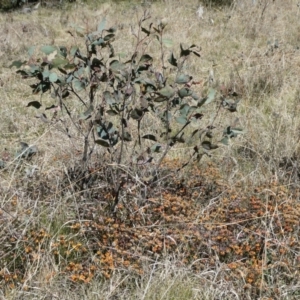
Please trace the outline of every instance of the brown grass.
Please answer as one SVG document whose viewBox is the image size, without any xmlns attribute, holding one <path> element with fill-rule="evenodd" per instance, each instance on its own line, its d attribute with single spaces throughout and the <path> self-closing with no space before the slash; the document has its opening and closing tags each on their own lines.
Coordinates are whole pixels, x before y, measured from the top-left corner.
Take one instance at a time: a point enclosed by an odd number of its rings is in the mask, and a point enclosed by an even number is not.
<svg viewBox="0 0 300 300">
<path fill-rule="evenodd" d="M 225 94 L 236 92 L 241 100 L 236 114 L 222 113 L 219 122 L 228 126 L 234 123 L 247 132 L 212 153 L 212 157 L 179 173 L 173 171 L 186 159 L 187 147 L 172 149 L 162 165 L 162 172 L 167 175 L 166 180 L 149 189 L 133 181 L 125 186 L 116 216 L 111 215 L 110 169 L 115 167 L 108 164 L 101 148 L 97 149 L 93 160 L 99 162 L 89 169 L 95 180 L 91 187 L 83 191 L 79 186 L 75 168 L 81 157 L 83 139 L 71 131 L 72 138 L 66 138 L 67 117 L 62 115 L 63 122 L 51 127 L 35 117 L 38 111 L 26 107 L 28 101 L 41 99 L 32 94 L 27 81 L 20 78 L 9 66 L 13 60 L 27 59 L 27 47 L 49 44 L 68 45 L 78 42 L 67 33 L 73 22 L 92 30 L 105 15 L 109 24 L 118 26 L 116 49 L 126 59 L 133 47 L 131 28 L 145 7 L 140 4 L 121 2 L 117 5 L 111 2 L 94 6 L 78 3 L 68 9 L 54 10 L 42 8 L 30 14 L 4 13 L 0 15 L 0 90 L 1 94 L 0 123 L 0 158 L 6 165 L 0 172 L 0 298 L 7 299 L 269 299 L 298 299 L 300 294 L 300 257 L 299 222 L 300 218 L 299 161 L 299 105 L 300 39 L 298 22 L 299 11 L 295 1 L 263 1 L 254 6 L 246 1 L 239 1 L 231 7 L 205 9 L 203 19 L 197 19 L 198 1 L 166 1 L 153 3 L 149 8 L 154 19 L 168 18 L 166 37 L 174 40 L 174 50 L 182 42 L 188 44 L 196 43 L 202 47 L 201 60 L 191 59 L 188 63 L 188 72 L 204 84 L 198 88 L 204 95 L 209 74 L 214 74 L 214 85 Z M 37 146 L 38 152 L 31 160 L 21 162 L 15 157 L 20 148 L 20 141 Z M 42 97 L 43 104 L 51 103 L 50 94 Z M 158 49 L 153 43 L 150 47 L 151 54 Z M 157 126 L 149 121 L 148 126 Z"/>
</svg>

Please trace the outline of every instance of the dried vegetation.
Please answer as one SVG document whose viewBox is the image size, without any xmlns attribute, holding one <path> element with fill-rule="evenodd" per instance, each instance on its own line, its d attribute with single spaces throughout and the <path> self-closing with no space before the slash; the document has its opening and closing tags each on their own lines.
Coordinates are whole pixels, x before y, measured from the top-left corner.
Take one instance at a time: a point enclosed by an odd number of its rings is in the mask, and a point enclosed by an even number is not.
<svg viewBox="0 0 300 300">
<path fill-rule="evenodd" d="M 80 138 L 67 138 L 63 126 L 50 127 L 35 118 L 35 111 L 25 107 L 28 101 L 34 97 L 27 85 L 8 67 L 13 59 L 26 58 L 27 47 L 32 45 L 72 43 L 72 38 L 67 32 L 69 24 L 77 22 L 93 28 L 104 14 L 112 25 L 117 24 L 124 38 L 116 41 L 120 51 L 125 52 L 132 47 L 131 26 L 144 7 L 139 4 L 99 4 L 96 9 L 78 3 L 74 7 L 57 11 L 42 8 L 29 15 L 10 13 L 0 14 L 0 72 L 1 108 L 0 134 L 2 142 L 0 160 L 6 164 L 0 171 L 0 296 L 4 299 L 244 299 L 298 299 L 300 295 L 300 245 L 299 124 L 298 110 L 299 106 L 300 32 L 297 25 L 299 12 L 295 1 L 263 1 L 254 6 L 244 1 L 223 9 L 205 9 L 203 18 L 197 18 L 197 1 L 172 1 L 156 2 L 151 5 L 151 14 L 159 19 L 167 16 L 170 30 L 166 32 L 174 42 L 196 43 L 202 46 L 202 60 L 189 61 L 189 72 L 199 79 L 199 91 L 205 90 L 207 82 L 213 74 L 214 84 L 224 95 L 236 93 L 241 100 L 237 120 L 227 120 L 238 124 L 248 132 L 228 146 L 215 150 L 211 157 L 177 172 L 184 160 L 187 149 L 174 148 L 162 164 L 161 171 L 164 179 L 151 186 L 134 179 L 134 173 L 123 187 L 117 209 L 113 209 L 112 201 L 114 196 L 109 188 L 111 168 L 120 167 L 109 163 L 104 152 L 96 151 L 90 168 L 83 178 L 78 176 L 77 169 L 82 147 Z M 15 155 L 20 149 L 20 141 L 37 146 L 38 152 L 29 159 L 18 160 Z"/>
</svg>

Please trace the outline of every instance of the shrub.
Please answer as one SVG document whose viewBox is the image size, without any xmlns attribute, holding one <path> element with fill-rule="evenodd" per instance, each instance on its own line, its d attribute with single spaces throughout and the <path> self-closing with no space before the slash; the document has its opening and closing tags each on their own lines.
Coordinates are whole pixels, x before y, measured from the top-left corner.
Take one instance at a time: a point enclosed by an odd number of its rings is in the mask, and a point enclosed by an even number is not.
<svg viewBox="0 0 300 300">
<path fill-rule="evenodd" d="M 25 79 L 32 78 L 38 80 L 30 85 L 34 94 L 44 94 L 49 91 L 55 100 L 40 117 L 45 122 L 50 124 L 59 121 L 58 114 L 66 114 L 71 122 L 71 126 L 83 140 L 83 154 L 78 174 L 72 175 L 75 181 L 85 177 L 91 163 L 91 158 L 95 150 L 95 145 L 102 147 L 102 161 L 97 163 L 106 165 L 110 169 L 106 173 L 109 178 L 114 197 L 112 212 L 116 209 L 122 187 L 129 181 L 135 180 L 142 186 L 149 186 L 160 181 L 160 169 L 162 162 L 172 147 L 179 143 L 184 144 L 188 141 L 193 144 L 193 151 L 178 170 L 195 160 L 199 161 L 204 154 L 209 155 L 210 151 L 218 148 L 214 135 L 216 118 L 220 115 L 221 109 L 226 109 L 230 112 L 236 111 L 238 101 L 229 100 L 219 95 L 218 90 L 209 86 L 206 97 L 199 96 L 194 89 L 197 83 L 192 76 L 186 74 L 185 63 L 190 56 L 200 57 L 200 48 L 195 45 L 188 46 L 181 44 L 177 55 L 172 52 L 166 61 L 165 56 L 165 46 L 172 47 L 172 40 L 164 38 L 164 31 L 167 25 L 163 19 L 155 25 L 149 22 L 150 15 L 145 11 L 138 24 L 138 28 L 133 34 L 136 41 L 133 52 L 125 62 L 115 53 L 113 42 L 116 37 L 116 27 L 106 29 L 106 19 L 102 20 L 96 31 L 90 32 L 78 26 L 69 34 L 83 38 L 85 48 L 48 45 L 43 46 L 39 49 L 43 54 L 41 60 L 35 56 L 35 46 L 29 49 L 30 59 L 26 61 L 16 61 L 11 64 L 20 70 L 16 71 Z M 155 65 L 153 55 L 146 53 L 148 47 L 155 40 L 160 50 L 159 59 L 160 69 Z M 229 139 L 242 132 L 240 129 L 227 127 L 220 142 L 227 144 Z M 204 107 L 209 104 L 213 106 L 215 102 L 215 116 L 205 123 L 201 121 L 205 113 Z M 38 101 L 30 101 L 27 106 L 39 109 L 43 105 Z M 81 189 L 86 189 L 86 182 L 82 181 Z M 50 120 L 48 111 L 52 111 L 52 116 Z M 192 124 L 193 130 L 187 130 Z M 66 100 L 73 97 L 72 102 Z M 71 131 L 66 127 L 66 133 Z M 166 66 L 167 61 L 171 68 Z M 108 155 L 107 161 L 103 158 Z M 148 126 L 152 123 L 156 126 Z"/>
</svg>

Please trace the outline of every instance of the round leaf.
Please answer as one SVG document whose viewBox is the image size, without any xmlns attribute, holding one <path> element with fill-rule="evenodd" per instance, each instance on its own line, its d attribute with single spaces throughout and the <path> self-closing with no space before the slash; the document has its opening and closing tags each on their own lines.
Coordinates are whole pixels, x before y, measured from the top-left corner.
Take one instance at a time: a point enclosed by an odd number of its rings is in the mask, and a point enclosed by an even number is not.
<svg viewBox="0 0 300 300">
<path fill-rule="evenodd" d="M 51 62 L 51 63 L 54 68 L 63 67 L 69 63 L 70 62 L 66 59 L 62 57 L 58 56 L 54 58 Z"/>
<path fill-rule="evenodd" d="M 165 46 L 169 48 L 173 47 L 173 41 L 171 39 L 163 38 L 162 41 Z"/>
<path fill-rule="evenodd" d="M 81 114 L 80 118 L 81 120 L 85 120 L 89 118 L 91 115 L 94 109 L 93 105 L 92 105 L 82 114 Z"/>
<path fill-rule="evenodd" d="M 44 54 L 48 55 L 57 50 L 57 47 L 49 45 L 45 45 L 44 47 L 43 45 L 40 49 Z"/>
<path fill-rule="evenodd" d="M 85 86 L 84 82 L 81 81 L 77 79 L 74 79 L 72 83 L 73 83 L 73 85 L 74 89 L 78 92 L 84 89 L 85 87 Z"/>
<path fill-rule="evenodd" d="M 170 86 L 167 86 L 165 87 L 160 90 L 159 91 L 158 93 L 162 96 L 168 98 L 172 98 L 175 94 L 175 93 L 174 89 Z"/>
<path fill-rule="evenodd" d="M 139 120 L 142 118 L 143 114 L 143 110 L 140 110 L 136 108 L 131 112 L 131 115 L 130 115 L 132 119 Z"/>
<path fill-rule="evenodd" d="M 123 137 L 121 135 L 121 139 L 123 139 L 125 141 L 132 141 L 132 138 L 129 132 L 127 131 L 125 131 Z"/>
<path fill-rule="evenodd" d="M 29 46 L 28 53 L 30 57 L 34 54 L 35 48 L 35 46 L 31 46 L 30 48 Z"/>
<path fill-rule="evenodd" d="M 113 104 L 116 102 L 114 97 L 113 97 L 109 91 L 105 91 L 103 94 L 104 98 L 107 103 L 108 104 L 112 105 Z"/>
<path fill-rule="evenodd" d="M 207 150 L 213 150 L 218 148 L 218 146 L 216 145 L 211 144 L 211 142 L 207 141 L 203 141 L 205 142 L 201 142 L 203 143 L 201 144 L 204 149 Z"/>
<path fill-rule="evenodd" d="M 176 118 L 176 121 L 177 123 L 185 125 L 188 121 L 186 117 L 182 116 L 180 116 Z"/>
<path fill-rule="evenodd" d="M 14 61 L 9 67 L 11 68 L 15 66 L 16 68 L 20 68 L 22 65 L 26 63 L 26 61 L 21 62 L 23 61 Z"/>
<path fill-rule="evenodd" d="M 179 90 L 178 93 L 179 97 L 182 98 L 186 97 L 191 96 L 193 95 L 193 91 L 191 89 L 187 88 L 183 88 Z"/>
<path fill-rule="evenodd" d="M 57 74 L 53 72 L 51 74 L 50 72 L 49 78 L 50 82 L 56 82 L 58 78 Z"/>
<path fill-rule="evenodd" d="M 162 147 L 160 144 L 155 144 L 150 148 L 151 152 L 157 152 L 157 153 L 161 151 Z"/>
<path fill-rule="evenodd" d="M 183 74 L 179 74 L 176 78 L 176 83 L 180 84 L 184 84 L 188 83 L 191 79 L 192 81 L 192 76 L 187 75 Z"/>
</svg>

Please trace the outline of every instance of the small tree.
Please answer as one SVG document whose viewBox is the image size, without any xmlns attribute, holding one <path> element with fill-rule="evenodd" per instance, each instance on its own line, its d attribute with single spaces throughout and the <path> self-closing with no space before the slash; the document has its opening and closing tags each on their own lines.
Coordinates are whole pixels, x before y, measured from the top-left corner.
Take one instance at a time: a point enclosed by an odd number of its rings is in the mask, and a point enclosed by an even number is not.
<svg viewBox="0 0 300 300">
<path fill-rule="evenodd" d="M 143 185 L 148 186 L 158 181 L 161 164 L 170 149 L 179 143 L 184 143 L 188 140 L 194 140 L 193 154 L 183 163 L 182 168 L 195 159 L 199 161 L 203 155 L 219 146 L 213 142 L 214 123 L 221 108 L 225 108 L 232 112 L 236 110 L 237 102 L 219 97 L 217 89 L 209 88 L 207 96 L 201 97 L 192 89 L 196 83 L 191 76 L 185 73 L 184 65 L 188 57 L 192 55 L 200 58 L 200 48 L 195 45 L 187 46 L 181 45 L 177 56 L 172 52 L 166 61 L 164 45 L 171 45 L 171 40 L 164 38 L 164 31 L 167 25 L 163 20 L 157 24 L 149 23 L 150 15 L 146 10 L 139 21 L 137 31 L 133 33 L 136 43 L 129 60 L 123 62 L 115 53 L 113 42 L 117 36 L 115 27 L 106 29 L 106 22 L 104 18 L 94 32 L 87 32 L 81 27 L 75 27 L 76 33 L 84 40 L 85 49 L 74 46 L 69 49 L 64 46 L 45 45 L 39 48 L 44 55 L 41 60 L 34 57 L 35 47 L 28 49 L 31 56 L 29 62 L 14 61 L 11 66 L 16 66 L 20 75 L 24 78 L 34 78 L 38 81 L 30 86 L 34 94 L 43 94 L 50 91 L 55 101 L 51 107 L 57 108 L 54 114 L 63 113 L 67 114 L 84 142 L 81 168 L 83 173 L 91 161 L 91 156 L 96 144 L 110 155 L 109 165 L 124 166 L 128 169 L 124 177 L 124 168 L 116 167 L 110 171 L 114 197 L 113 212 L 119 201 L 119 194 L 129 175 Z M 217 114 L 209 124 L 202 124 L 201 120 L 205 112 L 204 106 L 212 103 L 217 100 Z M 154 40 L 159 44 L 161 70 L 155 66 L 153 56 L 147 53 L 148 46 Z M 226 145 L 229 139 L 242 132 L 238 129 L 226 127 L 222 141 Z M 160 127 L 159 133 L 156 126 L 148 128 L 148 132 L 142 133 L 143 124 L 150 116 Z M 145 176 L 138 175 L 141 166 L 150 165 L 148 172 Z M 75 97 L 73 110 L 69 108 L 65 100 L 71 96 Z M 43 105 L 38 101 L 32 101 L 27 104 L 38 109 Z M 172 67 L 167 73 L 166 62 Z M 184 138 L 185 133 L 189 132 L 190 137 Z M 192 124 L 193 130 L 185 130 Z M 135 128 L 135 136 L 129 128 Z M 40 117 L 49 120 L 43 113 Z"/>
</svg>

